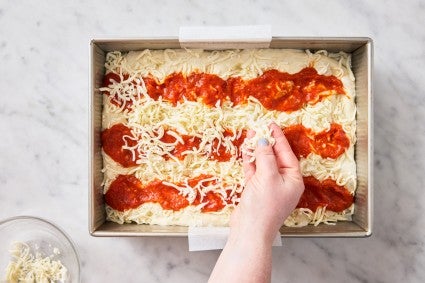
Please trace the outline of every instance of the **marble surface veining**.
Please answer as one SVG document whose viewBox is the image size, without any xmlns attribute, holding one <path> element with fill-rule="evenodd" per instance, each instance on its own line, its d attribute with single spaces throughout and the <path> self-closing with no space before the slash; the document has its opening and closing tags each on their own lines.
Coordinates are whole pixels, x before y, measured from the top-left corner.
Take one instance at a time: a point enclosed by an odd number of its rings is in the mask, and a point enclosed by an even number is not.
<svg viewBox="0 0 425 283">
<path fill-rule="evenodd" d="M 83 282 L 206 282 L 220 252 L 214 251 L 189 253 L 186 238 L 93 238 L 88 235 L 87 202 L 88 196 L 88 90 L 89 42 L 90 38 L 123 37 L 176 36 L 180 25 L 228 25 L 271 24 L 273 36 L 368 36 L 374 38 L 374 97 L 375 171 L 374 188 L 375 200 L 374 235 L 369 239 L 284 239 L 284 246 L 273 250 L 272 282 L 425 282 L 425 217 L 425 78 L 425 2 L 421 0 L 403 1 L 279 1 L 100 1 L 23 1 L 1 0 L 0 8 L 0 219 L 22 214 L 40 216 L 51 220 L 64 228 L 76 243 L 81 259 Z"/>
</svg>

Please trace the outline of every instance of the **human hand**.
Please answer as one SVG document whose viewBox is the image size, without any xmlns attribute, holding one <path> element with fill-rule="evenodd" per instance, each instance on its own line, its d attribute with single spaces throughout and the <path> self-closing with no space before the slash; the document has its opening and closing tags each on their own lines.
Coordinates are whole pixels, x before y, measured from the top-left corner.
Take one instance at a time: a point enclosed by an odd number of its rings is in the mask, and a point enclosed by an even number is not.
<svg viewBox="0 0 425 283">
<path fill-rule="evenodd" d="M 276 124 L 272 123 L 270 127 L 275 142 L 273 146 L 268 144 L 267 140 L 260 139 L 255 150 L 255 163 L 249 161 L 252 157 L 243 152 L 243 167 L 245 175 L 246 185 L 239 204 L 235 209 L 231 218 L 231 228 L 229 237 L 225 247 L 222 252 L 211 275 L 209 282 L 270 282 L 272 257 L 271 248 L 274 237 L 282 224 L 296 206 L 304 190 L 304 184 L 300 171 L 298 161 L 282 131 Z M 251 131 L 246 135 L 250 138 L 254 137 L 255 132 Z"/>
<path fill-rule="evenodd" d="M 250 156 L 243 154 L 243 168 L 245 175 L 246 185 L 241 197 L 241 201 L 234 211 L 231 218 L 231 228 L 232 234 L 245 235 L 250 235 L 254 237 L 259 237 L 267 242 L 272 242 L 277 232 L 285 220 L 295 208 L 304 190 L 304 185 L 298 161 L 281 129 L 274 122 L 270 126 L 275 143 L 272 147 L 265 139 L 260 139 L 255 150 L 255 163 L 250 161 Z M 250 131 L 247 138 L 253 137 L 256 132 Z"/>
</svg>

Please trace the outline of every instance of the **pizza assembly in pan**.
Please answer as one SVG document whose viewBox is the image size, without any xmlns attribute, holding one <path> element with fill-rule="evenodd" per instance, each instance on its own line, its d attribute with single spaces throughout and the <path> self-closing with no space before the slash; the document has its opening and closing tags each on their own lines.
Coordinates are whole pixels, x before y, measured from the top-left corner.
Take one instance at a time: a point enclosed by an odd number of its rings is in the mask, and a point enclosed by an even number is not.
<svg viewBox="0 0 425 283">
<path fill-rule="evenodd" d="M 265 137 L 273 142 L 268 126 L 272 120 L 282 128 L 293 150 L 300 161 L 301 171 L 304 177 L 305 190 L 295 210 L 283 225 L 292 226 L 325 223 L 330 224 L 340 220 L 350 220 L 354 207 L 354 193 L 356 186 L 356 169 L 354 155 L 356 116 L 354 77 L 350 68 L 350 56 L 344 53 L 311 52 L 307 50 L 267 49 L 212 51 L 175 49 L 177 50 L 147 50 L 127 53 L 109 52 L 106 58 L 106 72 L 101 90 L 103 94 L 102 143 L 105 203 L 108 220 L 121 223 L 197 226 L 228 226 L 232 209 L 237 205 L 244 186 L 241 151 L 251 152 L 259 138 Z M 248 129 L 255 129 L 256 135 L 250 139 L 245 138 Z"/>
</svg>

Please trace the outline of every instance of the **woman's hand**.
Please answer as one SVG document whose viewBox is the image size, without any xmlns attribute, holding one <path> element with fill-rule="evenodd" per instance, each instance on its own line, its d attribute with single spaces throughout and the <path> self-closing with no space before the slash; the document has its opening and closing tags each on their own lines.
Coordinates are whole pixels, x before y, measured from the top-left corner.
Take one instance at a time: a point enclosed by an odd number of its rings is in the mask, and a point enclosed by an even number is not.
<svg viewBox="0 0 425 283">
<path fill-rule="evenodd" d="M 243 167 L 245 175 L 246 186 L 242 194 L 240 203 L 232 214 L 231 223 L 232 234 L 238 234 L 238 236 L 249 235 L 257 237 L 271 243 L 276 235 L 277 232 L 285 220 L 295 208 L 304 190 L 304 186 L 302 176 L 300 172 L 299 163 L 281 129 L 274 122 L 270 126 L 275 142 L 273 146 L 269 145 L 266 139 L 260 139 L 255 152 L 255 163 L 250 161 L 250 156 L 243 155 Z M 251 130 L 247 137 L 252 137 L 255 133 Z"/>
<path fill-rule="evenodd" d="M 274 146 L 269 145 L 266 139 L 260 139 L 255 152 L 255 163 L 250 162 L 250 156 L 243 155 L 243 167 L 245 174 L 246 186 L 242 194 L 240 202 L 233 212 L 231 220 L 231 231 L 225 247 L 218 260 L 209 280 L 210 283 L 221 282 L 250 282 L 261 283 L 270 282 L 271 278 L 272 244 L 273 240 L 284 221 L 290 214 L 296 206 L 304 190 L 304 186 L 299 167 L 299 163 L 281 129 L 274 123 L 270 125 L 275 142 Z M 254 132 L 250 131 L 248 137 L 254 136 Z"/>
</svg>

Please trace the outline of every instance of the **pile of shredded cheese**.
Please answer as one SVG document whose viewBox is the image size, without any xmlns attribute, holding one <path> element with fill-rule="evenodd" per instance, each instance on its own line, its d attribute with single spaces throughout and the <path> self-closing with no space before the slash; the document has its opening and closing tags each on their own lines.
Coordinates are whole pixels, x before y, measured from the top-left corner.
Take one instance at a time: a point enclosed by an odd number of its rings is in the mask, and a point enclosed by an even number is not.
<svg viewBox="0 0 425 283">
<path fill-rule="evenodd" d="M 64 282 L 68 277 L 68 269 L 58 260 L 52 259 L 61 252 L 56 248 L 55 248 L 52 255 L 44 257 L 40 252 L 32 253 L 30 247 L 25 242 L 16 242 L 12 244 L 10 252 L 11 256 L 11 260 L 7 267 L 5 280 L 12 283 L 23 282 L 33 283 L 31 282 L 43 283 Z"/>
<path fill-rule="evenodd" d="M 105 95 L 104 100 L 102 127 L 106 129 L 121 122 L 131 129 L 133 135 L 124 137 L 127 146 L 123 147 L 132 152 L 134 160 L 138 160 L 138 166 L 125 169 L 104 153 L 104 193 L 106 193 L 112 181 L 120 174 L 133 174 L 144 183 L 157 179 L 162 180 L 166 183 L 183 183 L 202 174 L 215 176 L 216 182 L 211 187 L 195 188 L 188 186 L 173 186 L 192 203 L 197 193 L 202 195 L 211 190 L 221 195 L 224 199 L 229 188 L 234 192 L 241 192 L 244 181 L 241 160 L 236 158 L 237 149 L 231 142 L 241 136 L 242 130 L 253 129 L 256 133 L 253 138 L 245 140 L 243 150 L 251 155 L 259 138 L 265 138 L 274 143 L 268 124 L 273 120 L 281 127 L 300 124 L 317 132 L 330 129 L 331 123 L 340 123 L 350 140 L 350 148 L 335 160 L 323 158 L 313 153 L 299 161 L 303 176 L 313 176 L 321 181 L 329 177 L 348 189 L 354 194 L 356 184 L 356 170 L 354 156 L 354 151 L 356 124 L 355 118 L 356 108 L 355 104 L 354 77 L 350 68 L 350 56 L 344 53 L 328 54 L 325 50 L 314 53 L 298 50 L 262 49 L 258 50 L 236 50 L 207 52 L 200 50 L 147 50 L 123 54 L 119 52 L 108 52 L 106 59 L 106 71 L 120 74 L 121 80 L 101 89 L 110 93 L 109 97 Z M 265 69 L 276 69 L 282 72 L 295 73 L 308 66 L 313 66 L 320 74 L 337 76 L 342 82 L 347 95 L 333 95 L 318 103 L 290 113 L 266 110 L 253 96 L 249 98 L 248 103 L 234 106 L 228 100 L 211 108 L 199 102 L 185 101 L 176 106 L 164 101 L 151 99 L 141 77 L 151 75 L 161 82 L 169 75 L 176 72 L 187 74 L 194 72 L 203 72 L 217 75 L 224 79 L 234 76 L 250 79 L 260 76 Z M 232 208 L 240 201 L 234 197 L 223 211 L 212 213 L 200 213 L 201 206 L 190 206 L 179 211 L 165 211 L 157 204 L 143 204 L 139 208 L 120 212 L 106 206 L 108 220 L 120 223 L 131 222 L 170 225 L 227 225 Z M 301 226 L 309 224 L 329 223 L 341 220 L 349 220 L 354 206 L 339 214 L 322 208 L 314 212 L 308 209 L 296 209 L 286 221 L 285 226 Z M 199 137 L 202 141 L 200 147 L 186 151 L 184 160 L 180 160 L 169 154 L 171 145 L 160 141 L 165 132 L 181 141 L 181 135 L 189 135 Z M 208 159 L 203 153 L 210 152 L 215 139 L 234 155 L 230 161 L 220 162 Z M 123 104 L 120 108 L 111 102 L 111 97 L 117 97 L 122 101 L 132 101 L 132 109 L 125 109 Z M 223 137 L 225 128 L 234 134 L 230 137 Z M 136 140 L 137 144 L 133 146 L 128 145 L 129 140 Z M 169 159 L 164 161 L 163 155 L 168 155 Z M 123 74 L 129 75 L 126 79 Z"/>
</svg>

